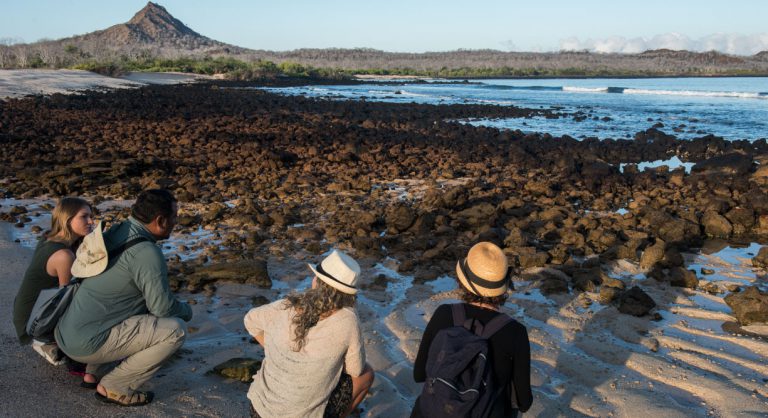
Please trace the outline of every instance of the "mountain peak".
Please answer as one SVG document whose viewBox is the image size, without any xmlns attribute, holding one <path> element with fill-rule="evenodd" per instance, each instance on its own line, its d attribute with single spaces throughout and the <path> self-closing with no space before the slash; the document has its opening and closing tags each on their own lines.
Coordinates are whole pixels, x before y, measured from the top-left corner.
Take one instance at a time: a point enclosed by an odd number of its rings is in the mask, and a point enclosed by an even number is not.
<svg viewBox="0 0 768 418">
<path fill-rule="evenodd" d="M 152 2 L 148 2 L 147 5 L 134 15 L 126 24 L 147 37 L 152 40 L 157 40 L 170 37 L 176 38 L 188 35 L 198 37 L 200 35 L 172 16 L 164 7 Z"/>
<path fill-rule="evenodd" d="M 158 19 L 167 21 L 176 20 L 164 7 L 152 2 L 148 2 L 146 6 L 136 13 L 127 23 L 132 24 L 139 24 L 145 20 L 153 20 Z"/>
</svg>

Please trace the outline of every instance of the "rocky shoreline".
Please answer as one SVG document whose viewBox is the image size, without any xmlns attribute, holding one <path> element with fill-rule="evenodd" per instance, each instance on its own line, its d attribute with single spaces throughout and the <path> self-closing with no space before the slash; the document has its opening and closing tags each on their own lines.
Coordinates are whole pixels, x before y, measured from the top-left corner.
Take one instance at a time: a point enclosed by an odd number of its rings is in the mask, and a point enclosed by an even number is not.
<svg viewBox="0 0 768 418">
<path fill-rule="evenodd" d="M 206 203 L 206 209 L 182 219 L 182 226 L 228 224 L 238 231 L 224 241 L 229 251 L 258 253 L 260 242 L 276 240 L 319 252 L 331 245 L 347 245 L 366 255 L 393 257 L 421 271 L 424 279 L 451 271 L 452 261 L 474 241 L 485 239 L 501 244 L 520 268 L 548 265 L 580 270 L 585 257 L 641 259 L 643 267 L 677 268 L 682 264 L 674 252 L 694 247 L 707 237 L 759 240 L 768 236 L 768 147 L 765 140 L 729 142 L 711 135 L 685 142 L 651 128 L 629 140 L 584 140 L 485 128 L 446 121 L 482 117 L 561 117 L 556 111 L 473 105 L 440 106 L 336 101 L 279 96 L 257 90 L 231 89 L 214 83 L 189 86 L 157 86 L 73 96 L 57 95 L 0 102 L 0 177 L 10 197 L 81 194 L 102 198 L 129 198 L 147 186 L 173 189 L 183 202 Z M 620 173 L 618 164 L 674 157 L 696 163 L 691 173 L 661 167 L 640 172 L 631 163 Z M 680 281 L 679 274 L 656 271 L 651 276 Z M 237 198 L 238 205 L 223 204 Z"/>
<path fill-rule="evenodd" d="M 515 269 L 516 285 L 524 290 L 514 303 L 526 311 L 522 321 L 534 327 L 532 339 L 548 362 L 573 353 L 551 351 L 561 343 L 545 331 L 548 316 L 586 326 L 599 324 L 627 341 L 638 342 L 613 323 L 627 321 L 646 334 L 679 299 L 671 288 L 726 300 L 738 322 L 722 325 L 739 345 L 744 326 L 768 321 L 764 272 L 749 286 L 709 279 L 709 268 L 689 269 L 689 255 L 710 238 L 766 244 L 768 238 L 768 147 L 765 140 L 729 142 L 711 135 L 688 141 L 651 129 L 622 140 L 577 139 L 472 126 L 454 121 L 472 118 L 574 117 L 554 110 L 474 105 L 443 106 L 341 101 L 282 96 L 221 82 L 0 100 L 0 190 L 12 198 L 81 194 L 102 205 L 100 216 L 108 222 L 126 215 L 126 205 L 109 206 L 110 199 L 131 199 L 142 188 L 165 187 L 181 199 L 180 234 L 191 239 L 172 244 L 170 262 L 173 288 L 193 300 L 210 301 L 220 288 L 243 285 L 261 289 L 249 304 L 260 304 L 279 296 L 285 285 L 301 284 L 307 262 L 337 245 L 353 253 L 369 271 L 362 316 L 371 320 L 366 327 L 367 344 L 377 348 L 372 361 L 388 380 L 381 384 L 408 400 L 414 390 L 407 375 L 424 314 L 446 297 L 444 279 L 453 275 L 456 259 L 480 239 L 499 243 Z M 0 208 L 0 219 L 23 228 L 36 215 L 34 209 L 8 204 Z M 690 172 L 664 166 L 640 171 L 636 163 L 673 157 L 695 164 Z M 660 334 L 639 343 L 653 352 L 679 343 Z M 619 264 L 650 278 L 642 281 L 610 272 Z M 754 268 L 764 269 L 768 261 L 765 247 L 752 260 Z M 538 375 L 537 397 L 547 396 L 547 378 Z M 596 311 L 586 320 L 583 312 L 593 304 L 617 309 Z M 383 407 L 392 401 L 372 401 L 373 410 L 394 411 Z M 717 313 L 693 314 L 717 320 Z M 768 393 L 762 386 L 756 390 L 762 400 Z M 574 340 L 600 338 L 583 333 Z M 539 294 L 550 301 L 526 300 Z M 552 302 L 561 312 L 550 312 Z"/>
</svg>

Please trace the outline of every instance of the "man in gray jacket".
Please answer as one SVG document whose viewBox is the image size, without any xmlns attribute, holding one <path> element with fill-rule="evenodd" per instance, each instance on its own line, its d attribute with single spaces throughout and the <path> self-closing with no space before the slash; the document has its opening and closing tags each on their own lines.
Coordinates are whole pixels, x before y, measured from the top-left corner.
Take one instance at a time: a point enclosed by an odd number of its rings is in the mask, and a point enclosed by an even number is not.
<svg viewBox="0 0 768 418">
<path fill-rule="evenodd" d="M 121 223 L 115 225 L 103 234 L 104 245 L 110 254 L 106 269 L 101 273 L 83 280 L 72 302 L 56 328 L 55 335 L 59 347 L 72 359 L 87 364 L 86 373 L 94 375 L 98 381 L 96 397 L 102 401 L 127 406 L 138 406 L 151 402 L 154 393 L 138 391 L 139 387 L 154 375 L 166 359 L 181 347 L 186 335 L 186 325 L 182 320 L 189 321 L 193 315 L 190 306 L 177 300 L 170 290 L 165 259 L 156 241 L 168 238 L 177 221 L 177 202 L 171 193 L 165 190 L 148 190 L 141 193 L 132 207 L 131 217 Z M 110 364 L 119 360 L 119 364 L 109 372 Z"/>
</svg>

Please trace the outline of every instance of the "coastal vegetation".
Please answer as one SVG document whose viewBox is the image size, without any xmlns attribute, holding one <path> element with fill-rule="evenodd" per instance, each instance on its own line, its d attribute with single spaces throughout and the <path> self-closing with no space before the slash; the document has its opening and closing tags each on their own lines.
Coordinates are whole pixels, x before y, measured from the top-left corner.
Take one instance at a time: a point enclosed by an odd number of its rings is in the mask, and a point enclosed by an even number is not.
<svg viewBox="0 0 768 418">
<path fill-rule="evenodd" d="M 713 51 L 705 52 L 654 50 L 636 54 L 605 54 L 580 51 L 566 51 L 542 53 L 489 50 L 459 50 L 443 52 L 409 53 L 389 52 L 366 48 L 342 49 L 337 48 L 272 51 L 248 49 L 214 40 L 197 33 L 172 16 L 165 8 L 150 2 L 126 23 L 114 25 L 106 29 L 57 40 L 43 40 L 27 44 L 14 39 L 0 39 L 0 69 L 39 68 L 70 68 L 92 70 L 109 76 L 131 71 L 174 71 L 213 75 L 222 74 L 224 78 L 239 80 L 254 80 L 279 76 L 343 79 L 356 74 L 402 76 L 465 78 L 532 77 L 659 77 L 682 76 L 768 76 L 768 50 L 749 56 L 734 56 Z"/>
</svg>

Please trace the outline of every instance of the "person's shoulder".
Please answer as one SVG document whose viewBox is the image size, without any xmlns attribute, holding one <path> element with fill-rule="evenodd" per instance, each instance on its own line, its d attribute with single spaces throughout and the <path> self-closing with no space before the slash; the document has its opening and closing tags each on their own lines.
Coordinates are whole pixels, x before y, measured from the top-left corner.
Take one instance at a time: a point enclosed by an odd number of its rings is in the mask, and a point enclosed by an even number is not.
<svg viewBox="0 0 768 418">
<path fill-rule="evenodd" d="M 452 308 L 453 304 L 447 303 L 438 306 L 434 312 L 433 317 L 453 316 Z"/>
<path fill-rule="evenodd" d="M 516 334 L 523 333 L 527 333 L 527 328 L 521 323 L 515 319 L 511 316 L 505 313 L 499 313 L 505 316 L 510 319 L 501 330 L 501 332 L 507 332 Z"/>
<path fill-rule="evenodd" d="M 279 299 L 262 305 L 251 308 L 249 312 L 259 313 L 257 314 L 265 313 L 269 311 L 286 311 L 288 307 L 286 303 L 286 299 Z"/>
<path fill-rule="evenodd" d="M 130 253 L 137 257 L 151 257 L 164 259 L 162 251 L 158 245 L 147 239 L 147 240 L 140 242 L 125 250 L 125 252 Z M 125 241 L 129 242 L 131 239 Z"/>
<path fill-rule="evenodd" d="M 357 321 L 358 319 L 358 313 L 356 309 L 352 307 L 342 307 L 337 313 L 339 318 L 342 318 L 346 320 L 353 320 Z"/>
<path fill-rule="evenodd" d="M 48 260 L 55 261 L 68 261 L 70 264 L 74 262 L 75 258 L 75 253 L 68 247 L 64 246 L 53 251 L 50 256 Z"/>
</svg>

